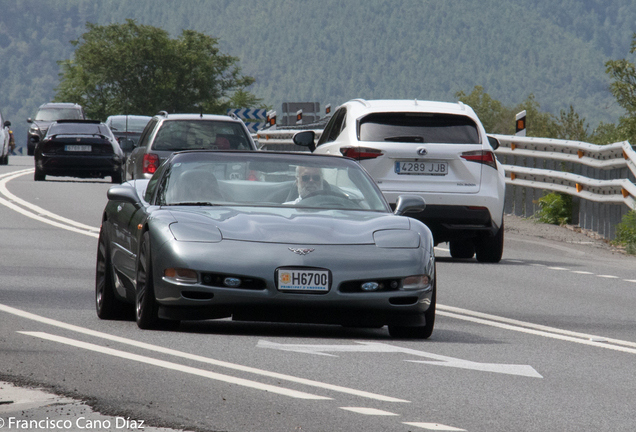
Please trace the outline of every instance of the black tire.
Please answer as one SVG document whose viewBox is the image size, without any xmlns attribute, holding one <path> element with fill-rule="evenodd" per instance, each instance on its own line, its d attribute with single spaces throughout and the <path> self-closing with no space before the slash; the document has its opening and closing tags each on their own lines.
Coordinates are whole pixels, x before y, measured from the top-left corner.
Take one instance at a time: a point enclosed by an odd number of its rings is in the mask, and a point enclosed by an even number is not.
<svg viewBox="0 0 636 432">
<path fill-rule="evenodd" d="M 498 263 L 502 259 L 504 244 L 504 225 L 502 219 L 502 224 L 496 235 L 492 237 L 485 237 L 476 242 L 476 257 L 479 262 L 490 263 Z"/>
<path fill-rule="evenodd" d="M 120 169 L 112 174 L 111 177 L 111 183 L 116 184 L 121 184 L 122 182 L 122 169 Z"/>
<path fill-rule="evenodd" d="M 142 237 L 138 255 L 137 266 L 135 302 L 135 314 L 138 327 L 142 329 L 152 329 L 157 328 L 159 324 L 158 313 L 158 306 L 155 298 L 152 271 L 152 263 L 150 241 L 150 237 L 147 230 Z"/>
<path fill-rule="evenodd" d="M 475 253 L 475 244 L 470 240 L 457 240 L 453 241 L 450 241 L 449 246 L 451 257 L 458 259 L 469 259 L 473 257 Z"/>
<path fill-rule="evenodd" d="M 390 325 L 388 326 L 390 337 L 404 339 L 406 338 L 411 339 L 428 339 L 432 334 L 434 327 L 435 319 L 436 299 L 437 273 L 435 269 L 435 276 L 431 304 L 424 314 L 426 322 L 424 326 L 399 326 Z"/>
<path fill-rule="evenodd" d="M 36 167 L 35 169 L 34 176 L 34 181 L 45 181 L 46 175 L 40 170 Z"/>
<path fill-rule="evenodd" d="M 108 238 L 103 226 L 99 233 L 96 268 L 95 291 L 95 301 L 97 316 L 101 319 L 115 319 L 124 317 L 126 312 L 130 306 L 116 298 L 114 285 L 112 264 L 110 258 L 110 251 Z"/>
</svg>

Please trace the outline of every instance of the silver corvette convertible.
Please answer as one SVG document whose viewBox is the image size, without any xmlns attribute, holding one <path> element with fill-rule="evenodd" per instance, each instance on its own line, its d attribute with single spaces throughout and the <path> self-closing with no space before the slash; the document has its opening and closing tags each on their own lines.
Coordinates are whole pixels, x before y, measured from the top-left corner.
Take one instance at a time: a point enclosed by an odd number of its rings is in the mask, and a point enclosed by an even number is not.
<svg viewBox="0 0 636 432">
<path fill-rule="evenodd" d="M 377 328 L 387 325 L 392 337 L 429 338 L 434 326 L 436 294 L 436 271 L 432 236 L 425 224 L 403 215 L 424 210 L 424 201 L 418 196 L 401 196 L 393 213 L 374 182 L 358 163 L 347 158 L 296 153 L 221 151 L 193 151 L 176 153 L 167 160 L 149 180 L 133 180 L 110 188 L 100 231 L 96 271 L 96 310 L 101 319 L 117 318 L 133 307 L 137 323 L 141 329 L 178 325 L 179 321 L 224 318 L 247 321 L 318 323 Z"/>
</svg>

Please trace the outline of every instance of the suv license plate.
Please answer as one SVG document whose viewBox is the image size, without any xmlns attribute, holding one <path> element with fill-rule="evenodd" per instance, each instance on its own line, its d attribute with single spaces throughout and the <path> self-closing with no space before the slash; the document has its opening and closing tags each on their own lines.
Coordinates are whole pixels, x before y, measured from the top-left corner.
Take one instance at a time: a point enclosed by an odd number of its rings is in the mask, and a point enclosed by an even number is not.
<svg viewBox="0 0 636 432">
<path fill-rule="evenodd" d="M 328 292 L 330 284 L 330 274 L 329 270 L 305 268 L 281 268 L 276 272 L 278 273 L 277 282 L 277 287 L 279 291 L 310 292 Z"/>
<path fill-rule="evenodd" d="M 66 145 L 65 147 L 65 151 L 78 152 L 90 152 L 93 150 L 92 149 L 91 145 Z"/>
<path fill-rule="evenodd" d="M 448 174 L 448 162 L 436 161 L 395 161 L 395 172 L 400 175 L 429 175 L 442 176 Z"/>
</svg>

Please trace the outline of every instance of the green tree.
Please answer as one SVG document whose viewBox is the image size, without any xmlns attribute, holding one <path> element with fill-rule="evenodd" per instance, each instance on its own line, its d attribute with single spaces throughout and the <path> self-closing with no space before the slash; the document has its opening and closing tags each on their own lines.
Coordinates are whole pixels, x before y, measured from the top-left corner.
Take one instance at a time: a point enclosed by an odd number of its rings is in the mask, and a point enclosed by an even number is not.
<svg viewBox="0 0 636 432">
<path fill-rule="evenodd" d="M 585 118 L 581 119 L 578 113 L 575 112 L 573 106 L 570 104 L 569 111 L 561 110 L 560 112 L 560 116 L 556 118 L 556 138 L 560 139 L 580 141 L 587 141 L 589 137 L 588 131 L 589 127 L 585 122 Z"/>
<path fill-rule="evenodd" d="M 601 140 L 605 140 L 609 137 L 616 141 L 628 140 L 632 143 L 636 143 L 636 66 L 631 62 L 626 59 L 621 59 L 617 60 L 611 60 L 605 63 L 607 73 L 611 78 L 610 90 L 616 99 L 619 105 L 625 109 L 628 115 L 619 118 L 619 124 L 613 128 L 607 127 L 597 135 L 597 139 Z M 636 32 L 632 37 L 631 47 L 629 52 L 633 55 L 636 51 Z"/>
<path fill-rule="evenodd" d="M 88 31 L 72 42 L 75 47 L 74 58 L 57 62 L 61 65 L 60 83 L 56 90 L 55 100 L 82 104 L 90 118 L 103 119 L 109 115 L 123 113 L 152 115 L 159 111 L 223 113 L 229 107 L 231 94 L 241 90 L 246 98 L 250 94 L 244 89 L 255 81 L 252 77 L 242 76 L 238 58 L 223 54 L 219 51 L 217 39 L 192 30 L 183 30 L 178 38 L 172 39 L 166 31 L 156 27 L 138 24 L 129 18 L 125 23 L 102 26 L 90 23 L 85 24 Z"/>
<path fill-rule="evenodd" d="M 482 86 L 475 86 L 470 94 L 466 95 L 464 91 L 458 91 L 455 95 L 458 99 L 473 109 L 477 115 L 488 133 L 492 133 L 505 134 L 510 133 L 510 129 L 514 127 L 510 121 L 511 125 L 507 127 L 503 118 L 507 113 L 505 108 L 500 101 L 494 99 L 487 93 L 485 93 Z"/>
</svg>

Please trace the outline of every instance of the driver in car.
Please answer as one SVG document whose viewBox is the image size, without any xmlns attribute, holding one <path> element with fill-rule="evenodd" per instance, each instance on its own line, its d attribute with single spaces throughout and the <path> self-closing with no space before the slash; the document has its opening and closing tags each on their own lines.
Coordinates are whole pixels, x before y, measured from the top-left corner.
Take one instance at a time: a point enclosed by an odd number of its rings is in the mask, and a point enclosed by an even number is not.
<svg viewBox="0 0 636 432">
<path fill-rule="evenodd" d="M 297 204 L 305 198 L 315 192 L 323 190 L 323 178 L 322 169 L 315 167 L 296 166 L 296 185 L 299 197 L 292 201 L 285 202 L 284 204 L 289 205 Z"/>
</svg>

